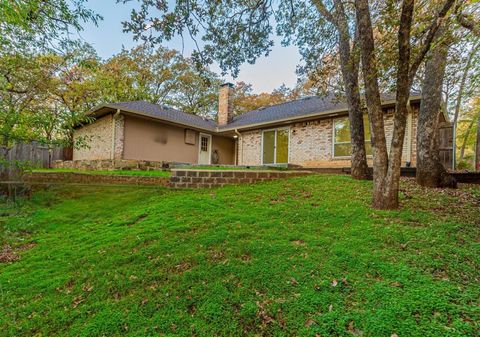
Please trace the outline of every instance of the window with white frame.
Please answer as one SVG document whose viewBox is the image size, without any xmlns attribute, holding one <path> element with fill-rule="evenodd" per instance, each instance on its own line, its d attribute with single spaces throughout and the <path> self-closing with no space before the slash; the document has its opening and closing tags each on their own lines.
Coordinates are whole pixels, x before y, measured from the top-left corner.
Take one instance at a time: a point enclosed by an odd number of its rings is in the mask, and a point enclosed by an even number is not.
<svg viewBox="0 0 480 337">
<path fill-rule="evenodd" d="M 334 157 L 347 157 L 351 156 L 351 145 L 350 128 L 348 116 L 340 118 L 334 119 L 334 126 L 333 149 L 333 153 Z M 366 155 L 372 155 L 371 138 L 369 126 L 368 119 L 367 115 L 364 115 L 364 123 L 365 143 Z"/>
</svg>

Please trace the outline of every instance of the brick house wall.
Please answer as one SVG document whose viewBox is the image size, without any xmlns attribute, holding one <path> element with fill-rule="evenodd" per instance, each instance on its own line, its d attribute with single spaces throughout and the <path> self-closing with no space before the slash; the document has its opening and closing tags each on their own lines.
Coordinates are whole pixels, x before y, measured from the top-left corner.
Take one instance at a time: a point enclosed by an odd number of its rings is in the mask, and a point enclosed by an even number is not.
<svg viewBox="0 0 480 337">
<path fill-rule="evenodd" d="M 237 156 L 239 165 L 261 165 L 262 155 L 261 153 L 262 149 L 262 130 L 256 130 L 254 131 L 242 132 L 240 137 L 238 141 L 238 152 Z"/>
<path fill-rule="evenodd" d="M 74 140 L 84 139 L 88 146 L 74 150 L 73 161 L 95 160 L 99 161 L 114 160 L 119 161 L 123 159 L 159 161 L 171 161 L 191 163 L 197 163 L 198 147 L 198 131 L 195 135 L 197 142 L 193 145 L 185 145 L 184 136 L 185 128 L 181 127 L 166 126 L 162 123 L 149 120 L 142 120 L 141 126 L 136 134 L 129 139 L 129 121 L 141 119 L 111 114 L 99 118 L 93 123 L 77 129 L 74 134 Z M 333 158 L 333 136 L 334 118 L 325 118 L 303 122 L 297 122 L 286 125 L 289 129 L 289 163 L 306 167 L 321 167 L 330 168 L 351 166 L 349 157 Z M 212 140 L 212 148 L 219 151 L 219 164 L 234 164 L 234 157 L 236 153 L 238 165 L 262 165 L 262 137 L 263 129 L 241 131 L 237 143 L 236 152 L 232 138 L 213 135 Z M 416 163 L 416 138 L 418 106 L 414 106 L 407 122 L 407 129 L 402 160 L 403 167 L 409 160 L 414 167 Z M 385 125 L 387 144 L 389 148 L 393 129 L 393 114 L 391 110 L 385 113 Z M 168 134 L 173 135 L 173 131 L 178 129 L 179 138 L 171 139 L 170 144 L 162 145 L 157 139 L 157 134 L 164 134 L 165 126 L 168 130 Z M 146 129 L 162 125 L 163 129 L 155 129 L 152 135 L 152 140 L 149 144 Z M 172 156 L 165 156 L 159 147 L 165 148 L 169 145 Z M 184 158 L 185 150 L 182 146 L 191 148 L 191 153 L 188 158 Z M 150 158 L 144 154 L 147 150 L 157 156 Z M 371 158 L 367 158 L 371 166 Z"/>
<path fill-rule="evenodd" d="M 120 115 L 114 118 L 113 113 L 100 118 L 93 123 L 82 127 L 75 130 L 74 135 L 74 143 L 80 140 L 87 145 L 75 149 L 73 155 L 73 160 L 95 160 L 118 159 L 122 159 L 123 149 L 124 125 L 124 119 L 122 115 Z M 112 149 L 114 151 L 114 155 L 112 159 Z M 113 138 L 115 138 L 115 142 L 111 142 Z"/>
<path fill-rule="evenodd" d="M 334 118 L 326 118 L 305 122 L 293 123 L 288 126 L 290 130 L 289 151 L 289 163 L 309 167 L 346 167 L 350 166 L 350 158 L 334 158 L 333 153 L 333 124 Z M 238 161 L 239 165 L 262 165 L 262 129 L 241 133 L 238 142 Z M 407 123 L 407 127 L 402 158 L 402 165 L 405 166 L 409 158 L 413 167 L 416 162 L 416 136 L 418 107 L 417 106 L 409 116 Z M 393 130 L 393 114 L 388 112 L 385 116 L 385 129 L 388 146 L 390 146 Z M 372 164 L 371 158 L 368 158 L 369 164 Z"/>
<path fill-rule="evenodd" d="M 324 119 L 300 123 L 296 123 L 290 126 L 290 159 L 291 163 L 304 166 L 315 167 L 331 160 L 332 155 L 333 119 Z"/>
</svg>

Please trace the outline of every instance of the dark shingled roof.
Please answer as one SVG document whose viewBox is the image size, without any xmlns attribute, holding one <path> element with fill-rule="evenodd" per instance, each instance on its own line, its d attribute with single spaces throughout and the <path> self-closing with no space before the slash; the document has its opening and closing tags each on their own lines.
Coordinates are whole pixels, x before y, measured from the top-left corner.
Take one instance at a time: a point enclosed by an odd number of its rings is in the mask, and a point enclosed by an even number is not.
<svg viewBox="0 0 480 337">
<path fill-rule="evenodd" d="M 347 104 L 343 98 L 332 95 L 326 96 L 312 96 L 276 105 L 260 108 L 237 116 L 227 125 L 221 128 L 236 128 L 254 124 L 267 123 L 290 118 L 300 117 L 311 114 L 315 114 L 339 109 L 343 110 L 347 110 Z"/>
<path fill-rule="evenodd" d="M 216 131 L 217 125 L 215 121 L 195 115 L 183 112 L 170 107 L 150 103 L 143 101 L 133 101 L 129 102 L 124 102 L 108 104 L 106 106 L 111 108 L 122 109 L 126 111 L 143 115 L 175 123 L 212 131 Z"/>
<path fill-rule="evenodd" d="M 220 130 L 225 129 L 246 127 L 246 126 L 265 123 L 270 123 L 281 120 L 305 117 L 309 115 L 316 115 L 329 114 L 333 111 L 347 111 L 348 107 L 345 98 L 332 94 L 324 96 L 311 96 L 288 102 L 258 109 L 240 115 L 233 118 L 232 122 L 227 125 L 220 127 Z M 395 99 L 395 93 L 382 95 L 382 102 L 387 102 Z M 420 94 L 412 92 L 411 96 L 416 96 Z"/>
<path fill-rule="evenodd" d="M 347 112 L 347 105 L 345 99 L 336 95 L 331 94 L 324 96 L 315 96 L 307 97 L 284 103 L 254 110 L 235 117 L 231 122 L 223 126 L 219 126 L 214 120 L 183 112 L 170 107 L 150 103 L 143 101 L 134 101 L 108 104 L 103 106 L 146 116 L 200 129 L 215 132 L 221 132 L 225 130 L 249 127 L 254 125 L 274 123 L 278 121 L 293 119 L 300 119 L 304 117 L 327 115 L 335 111 L 339 112 L 343 111 Z M 395 93 L 382 95 L 382 103 L 391 102 L 395 100 Z M 410 96 L 414 99 L 419 99 L 419 92 L 412 92 Z"/>
</svg>

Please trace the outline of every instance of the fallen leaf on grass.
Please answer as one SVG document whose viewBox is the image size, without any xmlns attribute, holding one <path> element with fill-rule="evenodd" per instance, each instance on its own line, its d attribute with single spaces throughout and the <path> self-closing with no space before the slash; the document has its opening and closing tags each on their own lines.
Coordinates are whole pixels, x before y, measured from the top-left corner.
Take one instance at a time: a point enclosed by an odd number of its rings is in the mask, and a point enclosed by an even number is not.
<svg viewBox="0 0 480 337">
<path fill-rule="evenodd" d="M 399 282 L 395 281 L 395 282 L 390 283 L 391 286 L 399 288 L 403 288 L 403 285 Z"/>
<path fill-rule="evenodd" d="M 265 308 L 265 304 L 266 303 L 257 301 L 256 303 L 259 310 L 257 313 L 257 316 L 261 319 L 263 327 L 264 326 L 265 326 L 274 322 L 275 322 L 274 318 L 268 314 L 266 309 Z"/>
<path fill-rule="evenodd" d="M 82 290 L 86 292 L 90 292 L 92 291 L 94 287 L 87 283 L 88 284 L 84 284 L 82 287 Z"/>
<path fill-rule="evenodd" d="M 72 307 L 75 308 L 82 302 L 84 301 L 84 300 L 81 295 L 76 297 L 75 297 L 72 303 Z"/>
<path fill-rule="evenodd" d="M 296 279 L 292 277 L 290 280 L 291 285 L 295 286 L 298 285 L 298 281 Z"/>
<path fill-rule="evenodd" d="M 347 328 L 348 331 L 355 336 L 358 336 L 363 335 L 363 332 L 356 328 L 354 322 L 355 321 L 350 321 Z"/>
<path fill-rule="evenodd" d="M 317 323 L 315 320 L 311 319 L 307 319 L 305 322 L 305 326 L 308 327 L 309 327 L 314 324 L 318 324 Z"/>
</svg>

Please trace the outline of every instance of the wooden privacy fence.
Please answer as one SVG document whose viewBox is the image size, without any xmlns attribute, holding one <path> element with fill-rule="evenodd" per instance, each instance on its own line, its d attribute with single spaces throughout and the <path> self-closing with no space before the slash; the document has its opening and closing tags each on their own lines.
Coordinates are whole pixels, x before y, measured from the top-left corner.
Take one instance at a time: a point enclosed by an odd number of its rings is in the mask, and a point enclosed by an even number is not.
<svg viewBox="0 0 480 337">
<path fill-rule="evenodd" d="M 48 148 L 48 146 L 35 142 L 29 143 L 18 143 L 13 146 L 8 153 L 7 157 L 7 161 L 12 162 L 19 161 L 24 162 L 28 162 L 37 167 L 50 168 L 54 160 L 67 160 L 71 159 L 71 151 L 67 148 L 57 146 Z"/>
<path fill-rule="evenodd" d="M 438 132 L 439 132 L 438 136 L 439 150 L 440 160 L 446 169 L 451 169 L 453 162 L 453 129 L 451 125 L 440 125 Z"/>
</svg>

